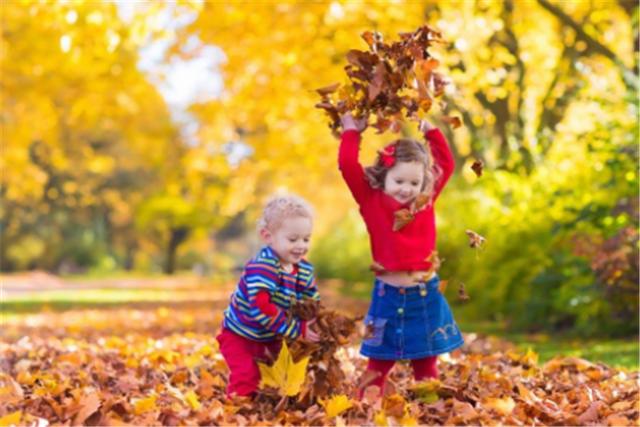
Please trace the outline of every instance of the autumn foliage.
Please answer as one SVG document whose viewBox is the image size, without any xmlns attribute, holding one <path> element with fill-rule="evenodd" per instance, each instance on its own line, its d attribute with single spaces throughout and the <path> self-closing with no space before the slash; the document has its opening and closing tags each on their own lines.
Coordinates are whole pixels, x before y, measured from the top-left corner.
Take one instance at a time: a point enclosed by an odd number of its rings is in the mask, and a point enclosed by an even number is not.
<svg viewBox="0 0 640 427">
<path fill-rule="evenodd" d="M 221 320 L 208 309 L 186 310 L 160 308 L 156 310 L 73 311 L 59 315 L 51 313 L 31 316 L 28 322 L 16 320 L 5 323 L 0 347 L 0 425 L 125 425 L 220 425 L 331 425 L 335 424 L 416 425 L 471 425 L 500 423 L 511 425 L 638 425 L 638 372 L 625 372 L 576 358 L 556 358 L 540 365 L 536 353 L 516 351 L 511 344 L 467 333 L 464 351 L 440 358 L 440 379 L 414 384 L 409 366 L 400 363 L 391 374 L 388 395 L 379 400 L 376 387 L 369 387 L 362 400 L 355 399 L 355 387 L 367 361 L 357 353 L 357 339 L 335 350 L 335 368 L 344 379 L 336 388 L 328 387 L 321 399 L 312 387 L 322 386 L 322 379 L 314 376 L 325 367 L 315 355 L 307 356 L 316 366 L 306 377 L 300 392 L 284 399 L 266 387 L 254 400 L 224 398 L 228 372 L 213 336 Z"/>
<path fill-rule="evenodd" d="M 428 48 L 435 43 L 443 43 L 441 33 L 426 25 L 411 33 L 400 33 L 400 41 L 386 44 L 381 33 L 369 31 L 363 33 L 362 37 L 370 48 L 366 51 L 351 49 L 346 56 L 348 64 L 344 68 L 349 81 L 342 86 L 338 83 L 317 90 L 323 100 L 315 106 L 325 110 L 331 119 L 330 127 L 336 135 L 340 126 L 340 116 L 348 112 L 356 117 L 369 119 L 372 115 L 377 121 L 371 125 L 381 133 L 388 130 L 399 132 L 405 119 L 417 120 L 429 111 L 436 99 L 442 97 L 447 82 L 444 76 L 436 70 L 440 62 L 429 53 Z M 461 126 L 460 118 L 446 118 L 456 127 Z"/>
</svg>

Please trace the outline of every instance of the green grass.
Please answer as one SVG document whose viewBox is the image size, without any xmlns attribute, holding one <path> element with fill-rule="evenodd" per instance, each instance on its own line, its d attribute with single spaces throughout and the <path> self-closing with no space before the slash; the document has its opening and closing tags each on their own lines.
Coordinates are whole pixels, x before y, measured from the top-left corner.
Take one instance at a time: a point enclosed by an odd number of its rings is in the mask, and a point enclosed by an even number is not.
<svg viewBox="0 0 640 427">
<path fill-rule="evenodd" d="M 199 288 L 174 290 L 164 288 L 156 289 L 151 288 L 137 289 L 95 289 L 61 290 L 23 293 L 7 298 L 0 302 L 0 310 L 3 314 L 37 312 L 46 309 L 57 311 L 79 308 L 97 307 L 112 308 L 128 304 L 143 303 L 165 303 L 169 304 L 190 301 L 205 301 L 210 300 L 214 290 L 200 287 Z"/>
<path fill-rule="evenodd" d="M 187 304 L 210 301 L 214 289 L 199 287 L 199 288 L 175 290 L 165 288 L 153 289 L 95 289 L 43 291 L 36 293 L 25 293 L 7 298 L 0 302 L 0 313 L 2 318 L 6 319 L 44 310 L 61 311 L 71 309 L 94 308 L 115 308 L 132 304 L 157 303 L 169 305 L 183 303 Z M 466 320 L 464 307 L 453 308 L 462 332 L 474 332 L 489 335 L 494 335 L 510 341 L 523 350 L 530 348 L 538 354 L 541 364 L 556 356 L 576 356 L 595 362 L 601 362 L 614 367 L 636 370 L 640 369 L 640 345 L 637 336 L 626 339 L 583 339 L 562 334 L 531 334 L 508 331 L 498 322 Z M 365 298 L 369 297 L 369 289 L 363 284 L 350 290 Z"/>
<path fill-rule="evenodd" d="M 557 356 L 573 356 L 583 358 L 595 362 L 601 362 L 610 366 L 632 370 L 640 370 L 640 344 L 638 337 L 618 338 L 582 338 L 563 333 L 554 334 L 548 333 L 541 333 L 531 334 L 506 330 L 500 323 L 487 321 L 470 321 L 460 320 L 458 322 L 462 331 L 497 336 L 513 343 L 522 350 L 530 348 L 539 355 L 539 362 L 543 363 Z"/>
</svg>

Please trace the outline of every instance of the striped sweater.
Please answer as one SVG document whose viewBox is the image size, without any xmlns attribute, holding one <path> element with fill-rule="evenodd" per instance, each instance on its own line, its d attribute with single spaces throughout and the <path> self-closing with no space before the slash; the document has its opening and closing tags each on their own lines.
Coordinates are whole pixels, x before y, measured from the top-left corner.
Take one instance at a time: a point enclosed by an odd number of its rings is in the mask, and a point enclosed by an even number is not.
<svg viewBox="0 0 640 427">
<path fill-rule="evenodd" d="M 243 273 L 235 290 L 231 297 L 229 307 L 225 310 L 223 325 L 236 334 L 255 341 L 270 341 L 279 336 L 295 339 L 301 334 L 301 320 L 293 318 L 287 321 L 286 310 L 290 307 L 293 301 L 300 300 L 305 297 L 319 300 L 312 265 L 304 260 L 298 263 L 297 275 L 290 274 L 283 270 L 276 254 L 270 246 L 264 246 L 255 257 L 246 264 Z M 274 316 L 268 316 L 259 309 L 256 303 L 256 295 L 261 291 L 267 291 L 271 297 L 271 301 L 278 309 Z"/>
</svg>

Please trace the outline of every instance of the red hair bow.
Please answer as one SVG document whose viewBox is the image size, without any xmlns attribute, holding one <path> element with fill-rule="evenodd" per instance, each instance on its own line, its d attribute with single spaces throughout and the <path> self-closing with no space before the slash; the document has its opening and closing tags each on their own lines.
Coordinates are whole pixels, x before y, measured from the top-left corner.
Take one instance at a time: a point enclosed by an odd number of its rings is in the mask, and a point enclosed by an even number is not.
<svg viewBox="0 0 640 427">
<path fill-rule="evenodd" d="M 386 168 L 390 168 L 394 166 L 396 160 L 395 155 L 396 148 L 395 145 L 390 145 L 379 151 L 379 155 L 382 163 Z"/>
</svg>

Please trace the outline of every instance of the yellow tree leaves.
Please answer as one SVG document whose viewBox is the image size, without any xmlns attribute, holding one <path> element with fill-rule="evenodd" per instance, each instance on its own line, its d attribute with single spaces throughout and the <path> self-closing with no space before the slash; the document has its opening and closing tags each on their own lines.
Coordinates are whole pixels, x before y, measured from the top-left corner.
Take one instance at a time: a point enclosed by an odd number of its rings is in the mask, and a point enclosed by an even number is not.
<svg viewBox="0 0 640 427">
<path fill-rule="evenodd" d="M 277 389 L 282 396 L 294 396 L 299 393 L 305 380 L 306 369 L 309 361 L 309 357 L 303 357 L 299 362 L 294 362 L 285 341 L 276 360 L 271 367 L 259 362 L 258 365 L 261 375 L 261 385 L 267 387 L 273 387 Z"/>
</svg>

